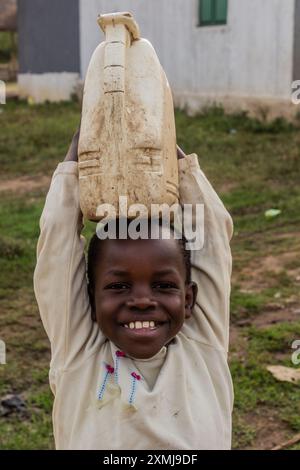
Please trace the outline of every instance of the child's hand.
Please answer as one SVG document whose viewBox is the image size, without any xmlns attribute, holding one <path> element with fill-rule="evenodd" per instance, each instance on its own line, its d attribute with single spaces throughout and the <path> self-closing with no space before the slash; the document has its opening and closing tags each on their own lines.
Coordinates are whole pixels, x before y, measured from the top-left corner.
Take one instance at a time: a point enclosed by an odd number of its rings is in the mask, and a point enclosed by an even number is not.
<svg viewBox="0 0 300 470">
<path fill-rule="evenodd" d="M 80 128 L 79 128 L 72 138 L 72 141 L 69 148 L 65 158 L 64 161 L 78 161 L 78 142 L 79 138 Z"/>
<path fill-rule="evenodd" d="M 186 157 L 186 155 L 181 148 L 177 145 L 177 158 L 178 160 Z"/>
</svg>

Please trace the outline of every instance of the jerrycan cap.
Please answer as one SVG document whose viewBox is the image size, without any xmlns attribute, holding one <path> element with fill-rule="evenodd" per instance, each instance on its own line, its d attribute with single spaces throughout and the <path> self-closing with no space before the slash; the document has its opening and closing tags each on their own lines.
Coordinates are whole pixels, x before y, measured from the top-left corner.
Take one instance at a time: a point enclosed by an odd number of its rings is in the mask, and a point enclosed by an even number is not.
<svg viewBox="0 0 300 470">
<path fill-rule="evenodd" d="M 126 26 L 131 35 L 133 40 L 140 39 L 140 32 L 139 27 L 133 16 L 130 12 L 120 12 L 116 13 L 105 14 L 99 15 L 97 20 L 99 25 L 104 33 L 107 25 L 116 25 L 121 24 Z"/>
</svg>

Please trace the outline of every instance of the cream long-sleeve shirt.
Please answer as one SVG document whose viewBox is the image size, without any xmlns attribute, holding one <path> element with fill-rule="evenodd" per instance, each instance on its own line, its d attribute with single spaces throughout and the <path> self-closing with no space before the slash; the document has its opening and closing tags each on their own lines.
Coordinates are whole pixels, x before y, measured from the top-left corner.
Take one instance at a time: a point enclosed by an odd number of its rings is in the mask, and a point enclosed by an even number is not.
<svg viewBox="0 0 300 470">
<path fill-rule="evenodd" d="M 178 161 L 180 182 L 180 204 L 204 203 L 204 245 L 202 249 L 191 251 L 192 278 L 198 285 L 198 294 L 192 317 L 185 320 L 184 326 L 171 343 L 152 358 L 140 360 L 120 355 L 116 346 L 104 336 L 96 323 L 92 321 L 86 280 L 85 241 L 81 233 L 83 227 L 82 216 L 79 205 L 78 166 L 76 162 L 61 162 L 54 173 L 40 221 L 40 235 L 37 247 L 37 263 L 34 275 L 34 288 L 43 324 L 51 344 L 50 385 L 54 395 L 53 420 L 56 449 L 135 449 L 231 449 L 231 417 L 233 402 L 233 387 L 227 362 L 231 263 L 231 253 L 229 244 L 233 230 L 232 219 L 200 168 L 197 156 L 193 154 Z"/>
</svg>

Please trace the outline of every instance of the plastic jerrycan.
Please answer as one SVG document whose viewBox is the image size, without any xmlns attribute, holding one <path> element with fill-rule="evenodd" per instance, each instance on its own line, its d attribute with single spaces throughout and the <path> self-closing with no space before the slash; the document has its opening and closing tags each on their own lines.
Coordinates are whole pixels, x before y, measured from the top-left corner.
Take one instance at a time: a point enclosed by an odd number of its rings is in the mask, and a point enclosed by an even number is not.
<svg viewBox="0 0 300 470">
<path fill-rule="evenodd" d="M 131 218 L 131 214 L 124 214 L 124 205 L 119 204 L 119 196 L 126 196 L 126 208 L 133 204 L 144 204 L 150 216 L 152 204 L 172 204 L 178 202 L 178 171 L 175 122 L 172 95 L 167 79 L 153 47 L 148 40 L 140 38 L 139 27 L 130 13 L 115 13 L 98 16 L 98 22 L 105 34 L 105 41 L 99 44 L 92 56 L 88 69 L 84 87 L 81 128 L 78 149 L 80 205 L 85 218 L 96 221 L 101 220 L 106 214 L 99 215 L 98 207 L 102 204 L 112 204 L 117 217 L 124 215 Z"/>
</svg>

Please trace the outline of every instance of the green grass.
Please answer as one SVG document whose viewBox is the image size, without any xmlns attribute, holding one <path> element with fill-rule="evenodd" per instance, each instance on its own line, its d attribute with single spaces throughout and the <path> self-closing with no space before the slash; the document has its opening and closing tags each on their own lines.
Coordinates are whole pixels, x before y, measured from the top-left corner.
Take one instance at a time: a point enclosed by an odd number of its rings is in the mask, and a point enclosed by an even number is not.
<svg viewBox="0 0 300 470">
<path fill-rule="evenodd" d="M 0 116 L 1 129 L 0 140 L 0 158 L 2 171 L 2 175 L 10 176 L 40 174 L 45 174 L 51 172 L 56 165 L 65 155 L 72 137 L 80 121 L 80 116 L 79 105 L 75 103 L 66 103 L 60 106 L 53 104 L 28 106 L 26 102 L 20 103 L 13 102 L 1 107 L 2 112 Z"/>
<path fill-rule="evenodd" d="M 299 183 L 300 157 L 300 135 L 298 125 L 293 126 L 282 120 L 269 122 L 250 119 L 244 114 L 226 116 L 221 108 L 215 108 L 193 118 L 176 111 L 178 144 L 188 153 L 197 152 L 202 167 L 233 216 L 235 229 L 232 245 L 234 262 L 231 307 L 233 324 L 243 319 L 253 322 L 279 303 L 283 313 L 299 305 L 298 295 L 299 285 L 290 271 L 299 269 L 300 190 Z M 38 224 L 45 197 L 45 190 L 37 190 L 24 193 L 1 193 L 0 204 L 0 336 L 7 343 L 7 365 L 0 367 L 0 397 L 8 393 L 19 393 L 27 404 L 26 416 L 11 415 L 7 418 L 0 418 L 0 449 L 44 449 L 53 448 L 51 420 L 52 397 L 48 383 L 48 370 L 50 358 L 49 344 L 41 324 L 32 288 L 32 277 L 35 264 L 35 252 L 39 229 Z M 243 327 L 237 327 L 238 338 L 231 347 L 230 362 L 235 391 L 235 407 L 233 419 L 233 448 L 255 447 L 260 437 L 256 423 L 259 418 L 266 427 L 271 425 L 264 421 L 264 413 L 273 416 L 278 426 L 282 426 L 290 437 L 300 431 L 299 385 L 277 382 L 266 369 L 267 365 L 281 364 L 291 367 L 291 342 L 300 338 L 299 323 L 287 321 L 262 327 L 247 324 Z M 24 102 L 12 102 L 0 108 L 0 141 L 1 181 L 24 175 L 51 175 L 58 163 L 63 160 L 72 136 L 79 123 L 80 109 L 77 103 L 50 104 L 30 106 Z M 280 269 L 275 272 L 271 265 L 261 268 L 268 257 L 279 257 Z M 267 220 L 263 214 L 270 208 L 278 208 L 283 212 L 272 220 Z M 89 239 L 95 226 L 88 222 L 84 232 Z M 289 260 L 283 257 L 290 253 Z"/>
<path fill-rule="evenodd" d="M 248 338 L 247 347 L 242 360 L 231 360 L 231 369 L 235 392 L 235 415 L 242 438 L 246 445 L 250 445 L 255 436 L 254 430 L 249 429 L 247 418 L 252 411 L 262 408 L 272 410 L 277 419 L 290 429 L 292 435 L 300 432 L 300 385 L 277 381 L 265 367 L 269 365 L 279 364 L 288 367 L 293 367 L 291 360 L 291 355 L 293 351 L 291 347 L 293 341 L 300 337 L 300 323 L 283 323 L 261 330 L 252 327 L 246 328 L 243 334 Z M 234 436 L 234 446 L 239 447 L 241 443 L 239 434 L 235 431 Z M 276 353 L 281 353 L 280 360 L 276 359 Z"/>
</svg>

